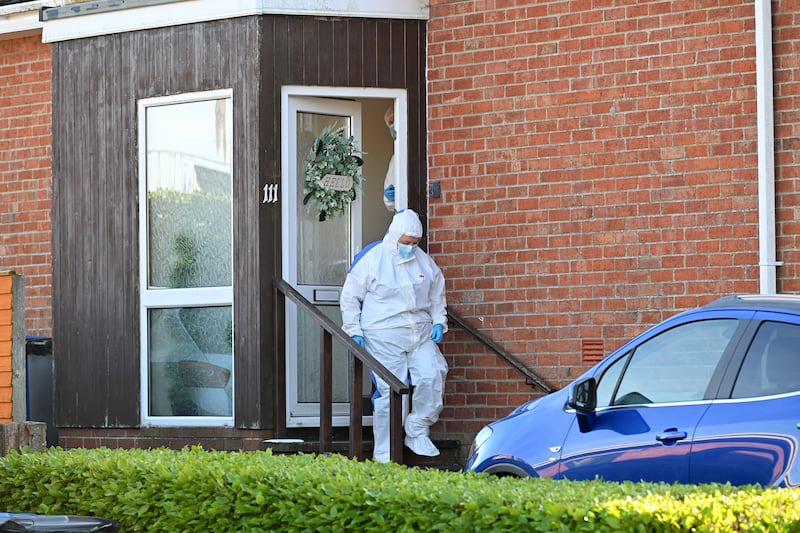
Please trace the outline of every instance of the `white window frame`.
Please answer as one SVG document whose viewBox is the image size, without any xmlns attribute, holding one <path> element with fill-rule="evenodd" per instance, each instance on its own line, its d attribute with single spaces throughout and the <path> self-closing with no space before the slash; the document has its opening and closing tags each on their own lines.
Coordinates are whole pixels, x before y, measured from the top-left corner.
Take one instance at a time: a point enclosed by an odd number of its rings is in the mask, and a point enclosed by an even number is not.
<svg viewBox="0 0 800 533">
<path fill-rule="evenodd" d="M 137 104 L 139 173 L 139 278 L 140 300 L 140 399 L 140 417 L 142 427 L 173 427 L 177 426 L 208 427 L 232 427 L 234 423 L 235 411 L 229 417 L 211 416 L 149 416 L 149 386 L 150 382 L 149 357 L 148 312 L 152 309 L 180 307 L 198 307 L 231 306 L 233 316 L 233 287 L 200 287 L 196 288 L 152 289 L 148 287 L 148 264 L 149 260 L 148 239 L 147 183 L 147 141 L 146 112 L 148 108 L 177 104 L 220 99 L 225 98 L 233 102 L 233 89 L 223 89 L 150 98 L 139 100 Z M 231 378 L 235 399 L 235 372 L 232 371 Z"/>
</svg>

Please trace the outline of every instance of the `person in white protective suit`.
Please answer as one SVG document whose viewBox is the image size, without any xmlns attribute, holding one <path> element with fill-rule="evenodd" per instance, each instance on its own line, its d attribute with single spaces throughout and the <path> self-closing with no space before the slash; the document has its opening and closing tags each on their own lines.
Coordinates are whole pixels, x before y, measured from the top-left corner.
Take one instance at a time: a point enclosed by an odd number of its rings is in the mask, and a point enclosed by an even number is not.
<svg viewBox="0 0 800 533">
<path fill-rule="evenodd" d="M 390 211 L 395 211 L 395 191 L 394 178 L 395 154 L 393 153 L 390 159 L 383 186 L 384 192 L 383 199 L 385 207 Z M 396 131 L 394 123 L 394 107 L 390 106 L 386 111 L 384 115 L 384 119 L 391 136 L 393 140 L 396 139 Z"/>
<path fill-rule="evenodd" d="M 414 385 L 411 411 L 404 418 L 405 445 L 417 455 L 435 456 L 440 453 L 429 437 L 429 428 L 436 422 L 443 407 L 444 384 L 448 366 L 437 345 L 447 330 L 445 284 L 441 271 L 432 258 L 417 247 L 422 234 L 422 226 L 418 215 L 413 210 L 404 210 L 395 214 L 384 239 L 365 251 L 352 265 L 341 292 L 340 303 L 344 331 L 365 348 L 400 380 Z M 374 459 L 380 462 L 389 462 L 389 386 L 373 373 L 377 389 L 373 399 Z"/>
</svg>

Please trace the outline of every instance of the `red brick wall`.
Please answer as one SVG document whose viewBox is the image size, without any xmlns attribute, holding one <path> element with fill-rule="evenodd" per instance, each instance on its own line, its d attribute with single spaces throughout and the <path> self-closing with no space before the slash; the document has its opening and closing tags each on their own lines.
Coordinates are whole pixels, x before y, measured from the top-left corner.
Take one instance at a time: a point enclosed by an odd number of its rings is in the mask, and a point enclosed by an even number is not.
<svg viewBox="0 0 800 533">
<path fill-rule="evenodd" d="M 432 0 L 428 32 L 429 178 L 442 184 L 442 198 L 429 200 L 430 250 L 447 274 L 449 305 L 554 385 L 563 386 L 585 368 L 580 346 L 596 339 L 607 353 L 648 325 L 682 309 L 702 304 L 721 294 L 758 291 L 757 190 L 754 17 L 752 0 L 611 2 L 502 0 Z M 26 278 L 26 333 L 49 336 L 51 271 L 50 52 L 38 36 L 0 41 L 0 270 L 14 270 Z M 800 131 L 798 70 L 800 9 L 789 2 L 773 2 L 778 240 L 778 289 L 785 292 L 800 292 L 797 166 Z M 518 373 L 455 327 L 443 347 L 451 367 L 442 422 L 435 428 L 438 435 L 469 441 L 476 430 L 534 394 Z"/>
<path fill-rule="evenodd" d="M 587 368 L 581 353 L 582 341 L 599 341 L 605 355 L 648 326 L 681 310 L 702 305 L 723 294 L 759 291 L 755 31 L 754 5 L 751 0 L 609 2 L 500 0 L 432 1 L 428 38 L 428 135 L 429 179 L 441 183 L 442 197 L 429 201 L 429 248 L 447 275 L 448 304 L 555 386 L 562 387 Z M 517 373 L 454 327 L 444 348 L 451 366 L 442 423 L 434 428 L 454 439 L 460 432 L 467 443 L 483 424 L 535 394 Z M 778 111 L 779 152 L 780 260 L 798 256 L 797 140 L 798 136 L 798 8 L 773 2 L 774 9 L 795 9 L 775 16 Z M 798 272 L 785 267 L 779 271 L 779 290 L 798 290 Z"/>
<path fill-rule="evenodd" d="M 40 35 L 22 38 L 0 40 L 0 155 L 0 244 L 0 270 L 16 271 L 25 278 L 26 334 L 50 336 L 52 327 L 51 302 L 51 219 L 50 213 L 52 176 L 51 165 L 51 58 L 49 45 L 43 44 Z"/>
<path fill-rule="evenodd" d="M 800 19 L 800 5 L 792 2 L 773 2 L 773 62 L 775 121 L 776 210 L 778 224 L 777 257 L 785 263 L 779 270 L 778 285 L 779 292 L 800 293 L 800 188 L 800 90 Z"/>
</svg>

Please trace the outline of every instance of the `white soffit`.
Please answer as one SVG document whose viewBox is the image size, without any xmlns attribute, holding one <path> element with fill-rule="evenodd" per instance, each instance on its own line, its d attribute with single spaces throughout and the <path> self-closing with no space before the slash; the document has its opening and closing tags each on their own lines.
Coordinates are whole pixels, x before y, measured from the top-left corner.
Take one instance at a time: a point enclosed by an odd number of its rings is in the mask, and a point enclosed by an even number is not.
<svg viewBox="0 0 800 533">
<path fill-rule="evenodd" d="M 44 6 L 54 6 L 61 5 L 63 1 L 54 0 L 44 1 L 35 1 L 9 5 L 0 7 L 0 39 L 13 38 L 36 34 L 40 33 L 42 29 L 42 24 L 39 19 L 39 9 Z"/>
<path fill-rule="evenodd" d="M 340 17 L 405 19 L 427 20 L 429 16 L 428 0 L 203 0 L 159 1 L 149 0 L 123 0 L 112 3 L 123 8 L 103 9 L 103 1 L 58 8 L 52 19 L 47 13 L 43 17 L 43 42 L 53 42 L 160 27 L 165 27 L 245 16 L 276 14 Z M 87 7 L 81 10 L 82 5 Z"/>
</svg>

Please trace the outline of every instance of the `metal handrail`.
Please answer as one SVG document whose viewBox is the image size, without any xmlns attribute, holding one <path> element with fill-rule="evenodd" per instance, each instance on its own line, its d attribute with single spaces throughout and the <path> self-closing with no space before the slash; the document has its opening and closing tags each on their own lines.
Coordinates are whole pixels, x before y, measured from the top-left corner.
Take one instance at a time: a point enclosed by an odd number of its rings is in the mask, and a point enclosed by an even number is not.
<svg viewBox="0 0 800 533">
<path fill-rule="evenodd" d="M 447 313 L 449 318 L 483 344 L 505 360 L 523 374 L 526 378 L 526 383 L 532 386 L 537 386 L 547 394 L 552 393 L 555 389 L 544 380 L 525 366 L 513 355 L 500 346 L 468 322 L 460 315 L 448 306 Z"/>
<path fill-rule="evenodd" d="M 363 428 L 362 417 L 363 368 L 364 364 L 375 374 L 388 384 L 390 391 L 390 459 L 397 463 L 403 463 L 402 414 L 402 395 L 410 393 L 410 387 L 401 381 L 382 364 L 348 335 L 335 323 L 292 286 L 282 278 L 275 278 L 273 283 L 276 295 L 276 332 L 284 331 L 278 317 L 283 316 L 287 297 L 308 314 L 319 324 L 321 337 L 320 350 L 320 453 L 332 452 L 332 341 L 334 337 L 344 344 L 350 355 L 350 419 L 349 456 L 362 458 L 363 452 L 362 432 Z M 280 436 L 286 436 L 285 382 L 282 378 L 285 373 L 285 350 L 279 350 L 278 365 L 276 371 L 278 390 L 276 429 Z"/>
</svg>

